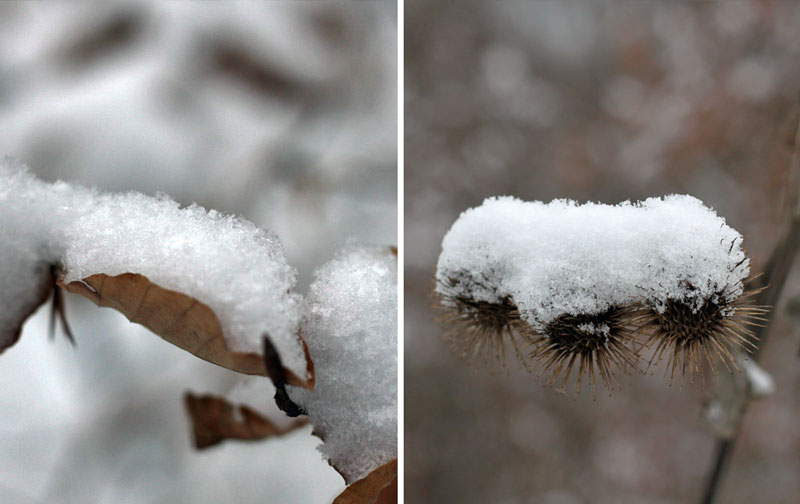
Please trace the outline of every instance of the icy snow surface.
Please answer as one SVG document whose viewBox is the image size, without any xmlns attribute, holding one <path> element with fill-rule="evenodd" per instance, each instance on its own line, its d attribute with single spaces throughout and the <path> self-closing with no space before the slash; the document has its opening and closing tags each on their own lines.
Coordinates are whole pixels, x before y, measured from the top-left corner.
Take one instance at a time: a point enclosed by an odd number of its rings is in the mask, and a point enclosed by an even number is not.
<svg viewBox="0 0 800 504">
<path fill-rule="evenodd" d="M 668 299 L 680 299 L 697 306 L 707 299 L 715 300 L 722 294 L 728 302 L 742 293 L 742 281 L 749 273 L 749 262 L 741 248 L 742 237 L 711 209 L 690 195 L 671 195 L 635 203 L 625 202 L 615 205 L 588 203 L 581 205 L 569 200 L 555 200 L 549 203 L 527 202 L 511 197 L 487 198 L 481 206 L 464 211 L 444 238 L 437 268 L 437 291 L 447 297 L 462 296 L 481 301 L 494 302 L 511 295 L 525 320 L 538 327 L 563 314 L 595 314 L 612 307 L 644 302 L 660 310 Z"/>
<path fill-rule="evenodd" d="M 306 301 L 307 311 L 302 324 L 303 336 L 308 343 L 316 374 L 315 390 L 290 387 L 291 398 L 306 409 L 318 434 L 325 441 L 319 449 L 350 482 L 360 479 L 377 467 L 397 457 L 397 307 L 397 259 L 385 248 L 371 248 L 350 246 L 317 271 Z"/>
<path fill-rule="evenodd" d="M 117 275 L 128 272 L 141 274 L 157 285 L 189 295 L 210 306 L 220 320 L 229 347 L 234 350 L 261 352 L 261 334 L 268 332 L 275 342 L 287 368 L 305 370 L 305 358 L 295 336 L 299 320 L 300 296 L 291 293 L 295 280 L 295 270 L 286 264 L 279 238 L 247 221 L 193 205 L 184 209 L 165 195 L 154 198 L 137 193 L 103 194 L 61 182 L 48 184 L 36 179 L 23 168 L 7 161 L 0 172 L 0 218 L 2 222 L 0 250 L 4 259 L 0 271 L 3 284 L 0 313 L 13 313 L 15 300 L 13 293 L 30 285 L 36 268 L 59 262 L 65 271 L 65 282 L 79 280 L 95 274 Z"/>
</svg>

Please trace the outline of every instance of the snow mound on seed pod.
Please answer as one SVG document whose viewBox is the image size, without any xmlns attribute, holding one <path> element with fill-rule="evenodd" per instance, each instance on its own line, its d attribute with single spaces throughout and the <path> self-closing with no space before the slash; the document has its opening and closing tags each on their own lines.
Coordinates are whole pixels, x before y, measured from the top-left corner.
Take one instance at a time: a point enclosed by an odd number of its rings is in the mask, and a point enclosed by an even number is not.
<svg viewBox="0 0 800 504">
<path fill-rule="evenodd" d="M 348 247 L 317 271 L 306 300 L 307 312 L 302 325 L 303 338 L 307 341 L 315 369 L 316 382 L 313 390 L 289 387 L 291 398 L 303 407 L 311 418 L 315 432 L 325 441 L 319 449 L 343 475 L 348 483 L 360 479 L 377 467 L 397 457 L 397 260 L 387 248 Z"/>
<path fill-rule="evenodd" d="M 743 280 L 749 275 L 749 262 L 742 249 L 742 236 L 700 200 L 688 195 L 672 195 L 633 203 L 628 201 L 615 205 L 556 200 L 549 203 L 527 202 L 511 197 L 487 198 L 482 205 L 463 212 L 444 238 L 437 268 L 437 292 L 447 297 L 464 297 L 489 302 L 498 302 L 505 296 L 511 296 L 525 319 L 537 328 L 563 314 L 596 314 L 612 307 L 644 302 L 660 310 L 669 299 L 679 299 L 699 308 L 706 299 L 716 302 L 731 301 L 743 292 Z"/>
<path fill-rule="evenodd" d="M 64 269 L 66 282 L 80 280 L 95 274 L 116 275 L 133 272 L 142 275 L 159 286 L 186 294 L 209 306 L 219 319 L 229 347 L 236 351 L 261 353 L 261 334 L 270 334 L 286 366 L 297 372 L 305 370 L 305 357 L 296 336 L 300 315 L 300 297 L 292 292 L 296 273 L 286 262 L 280 240 L 272 233 L 258 228 L 248 221 L 194 205 L 182 208 L 167 196 L 151 197 L 138 193 L 106 194 L 63 182 L 50 184 L 37 179 L 22 166 L 7 160 L 0 172 L 0 253 L 3 258 L 0 313 L 14 313 L 15 289 L 32 284 L 50 264 L 58 264 Z"/>
</svg>

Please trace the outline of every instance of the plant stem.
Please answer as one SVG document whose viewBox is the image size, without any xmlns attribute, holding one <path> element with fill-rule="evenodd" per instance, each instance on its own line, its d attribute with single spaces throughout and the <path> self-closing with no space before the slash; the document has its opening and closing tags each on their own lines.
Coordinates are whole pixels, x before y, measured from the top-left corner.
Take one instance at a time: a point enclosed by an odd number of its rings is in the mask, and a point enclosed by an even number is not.
<svg viewBox="0 0 800 504">
<path fill-rule="evenodd" d="M 733 449 L 735 439 L 725 440 L 720 439 L 717 444 L 717 451 L 712 471 L 709 476 L 702 502 L 702 504 L 713 504 L 720 479 L 726 462 Z"/>
<path fill-rule="evenodd" d="M 773 311 L 764 324 L 755 331 L 756 346 L 752 353 L 752 361 L 757 361 L 765 344 L 769 331 L 770 323 L 775 317 L 775 309 L 793 264 L 800 250 L 800 121 L 797 122 L 793 139 L 792 154 L 786 198 L 785 215 L 781 228 L 780 236 L 764 269 L 764 273 L 759 279 L 760 286 L 768 287 L 758 294 L 757 305 L 773 307 Z M 741 428 L 742 419 L 747 409 L 746 405 L 738 419 L 735 433 L 729 438 L 717 438 L 716 453 L 712 469 L 708 477 L 703 497 L 702 504 L 713 504 L 724 472 Z M 795 107 L 800 111 L 800 106 Z"/>
</svg>

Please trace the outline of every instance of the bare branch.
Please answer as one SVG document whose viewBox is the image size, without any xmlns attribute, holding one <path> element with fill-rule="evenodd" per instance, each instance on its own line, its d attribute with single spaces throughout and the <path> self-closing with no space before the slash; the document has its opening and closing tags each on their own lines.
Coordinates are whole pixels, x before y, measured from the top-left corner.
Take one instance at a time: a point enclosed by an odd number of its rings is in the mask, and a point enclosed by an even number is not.
<svg viewBox="0 0 800 504">
<path fill-rule="evenodd" d="M 761 287 L 767 287 L 760 292 L 757 299 L 757 305 L 773 307 L 773 312 L 762 326 L 756 328 L 755 333 L 757 339 L 756 346 L 752 352 L 752 359 L 757 362 L 769 334 L 770 324 L 775 315 L 775 310 L 793 264 L 800 250 L 800 103 L 797 104 L 795 114 L 797 118 L 794 130 L 791 163 L 789 169 L 784 215 L 779 237 L 771 255 L 765 266 L 763 275 L 757 279 Z M 735 442 L 741 427 L 741 421 L 747 409 L 748 404 L 752 396 L 747 396 L 744 405 L 737 411 L 738 417 L 734 419 L 735 426 L 730 437 L 719 437 L 712 469 L 708 478 L 702 500 L 702 504 L 713 504 L 726 466 L 735 446 Z"/>
</svg>

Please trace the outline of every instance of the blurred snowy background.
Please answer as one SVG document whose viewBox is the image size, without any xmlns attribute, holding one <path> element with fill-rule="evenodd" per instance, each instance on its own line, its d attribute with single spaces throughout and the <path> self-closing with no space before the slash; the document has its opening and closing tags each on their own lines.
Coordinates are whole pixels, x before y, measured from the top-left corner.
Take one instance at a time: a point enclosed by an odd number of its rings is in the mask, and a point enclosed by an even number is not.
<svg viewBox="0 0 800 504">
<path fill-rule="evenodd" d="M 18 158 L 45 180 L 65 179 L 114 191 L 165 192 L 183 204 L 192 202 L 242 216 L 280 235 L 289 261 L 298 271 L 298 292 L 306 293 L 313 269 L 327 261 L 349 239 L 379 244 L 396 244 L 396 5 L 388 1 L 351 4 L 297 3 L 155 3 L 73 4 L 0 3 L 0 153 Z M 42 309 L 26 326 L 19 343 L 0 357 L 0 503 L 75 502 L 153 503 L 158 502 L 327 503 L 344 488 L 344 482 L 315 449 L 318 442 L 307 427 L 285 439 L 249 444 L 231 442 L 199 454 L 191 448 L 189 428 L 181 400 L 184 391 L 224 393 L 234 387 L 237 377 L 166 343 L 116 313 L 71 296 L 66 305 L 79 346 L 73 350 L 62 336 L 53 344 L 47 341 L 47 309 Z M 272 391 L 265 379 L 235 393 L 269 410 Z"/>
<path fill-rule="evenodd" d="M 493 195 L 510 194 L 532 201 L 562 197 L 611 203 L 676 192 L 692 194 L 714 208 L 742 233 L 756 273 L 764 264 L 776 237 L 788 162 L 785 139 L 800 86 L 800 2 L 760 0 L 705 2 L 586 1 L 488 2 L 472 0 L 457 3 L 410 0 L 406 4 L 405 163 L 406 231 L 405 392 L 406 497 L 408 502 L 591 504 L 699 502 L 715 444 L 700 418 L 704 387 L 678 382 L 669 387 L 660 367 L 654 376 L 636 376 L 623 380 L 623 390 L 593 401 L 590 391 L 575 399 L 558 395 L 516 364 L 499 374 L 469 367 L 448 352 L 427 299 L 442 238 L 459 213 Z M 800 306 L 800 268 L 795 268 L 787 285 L 761 363 L 777 380 L 778 394 L 754 404 L 748 414 L 717 502 L 786 504 L 800 502 L 800 359 L 800 325 L 785 306 Z"/>
</svg>

